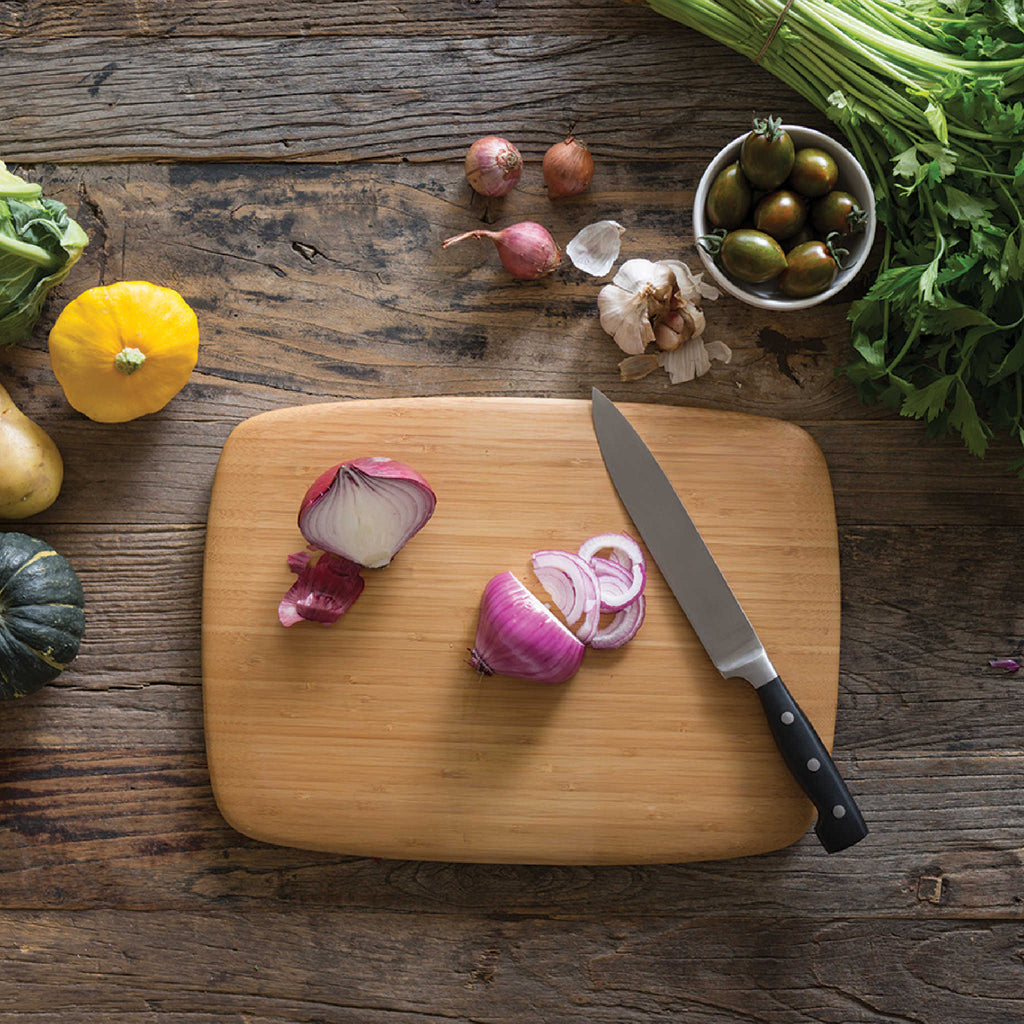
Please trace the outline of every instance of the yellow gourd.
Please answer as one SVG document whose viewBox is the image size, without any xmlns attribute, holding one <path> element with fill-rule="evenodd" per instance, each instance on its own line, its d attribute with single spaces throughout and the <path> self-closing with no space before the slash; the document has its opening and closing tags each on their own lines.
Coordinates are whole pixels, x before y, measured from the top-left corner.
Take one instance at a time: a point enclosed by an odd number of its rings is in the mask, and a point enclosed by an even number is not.
<svg viewBox="0 0 1024 1024">
<path fill-rule="evenodd" d="M 87 417 L 98 422 L 124 422 L 162 409 L 184 386 L 197 362 L 199 336 L 196 314 L 176 291 L 141 280 L 91 288 L 70 302 L 62 311 L 49 334 L 49 352 L 52 369 L 70 404 Z"/>
</svg>

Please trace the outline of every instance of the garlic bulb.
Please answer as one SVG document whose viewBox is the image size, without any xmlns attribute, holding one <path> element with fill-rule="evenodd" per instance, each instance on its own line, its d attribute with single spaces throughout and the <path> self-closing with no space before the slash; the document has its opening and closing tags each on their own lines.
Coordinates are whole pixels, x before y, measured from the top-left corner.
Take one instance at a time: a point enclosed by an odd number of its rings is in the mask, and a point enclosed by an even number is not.
<svg viewBox="0 0 1024 1024">
<path fill-rule="evenodd" d="M 622 265 L 610 284 L 603 287 L 598 296 L 598 306 L 602 328 L 611 335 L 622 350 L 628 354 L 641 354 L 649 343 L 656 339 L 651 319 L 667 308 L 672 296 L 674 277 L 670 267 L 643 259 L 631 259 Z"/>
<path fill-rule="evenodd" d="M 729 363 L 732 351 L 722 342 L 704 342 L 706 319 L 700 304 L 702 299 L 718 299 L 719 292 L 681 261 L 633 259 L 624 263 L 610 284 L 600 290 L 598 304 L 601 326 L 631 358 L 619 364 L 623 379 L 637 380 L 659 364 L 667 370 L 672 383 L 690 380 L 707 372 L 713 358 Z M 638 359 L 652 342 L 661 350 L 655 361 Z"/>
</svg>

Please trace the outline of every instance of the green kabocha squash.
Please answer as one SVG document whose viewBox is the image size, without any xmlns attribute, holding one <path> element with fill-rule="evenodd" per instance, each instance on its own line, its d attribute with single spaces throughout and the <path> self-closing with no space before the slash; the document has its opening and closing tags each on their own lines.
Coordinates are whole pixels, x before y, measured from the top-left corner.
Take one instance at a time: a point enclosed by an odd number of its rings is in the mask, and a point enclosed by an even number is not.
<svg viewBox="0 0 1024 1024">
<path fill-rule="evenodd" d="M 0 533 L 0 701 L 24 696 L 40 689 L 63 671 L 77 655 L 84 630 L 84 594 L 78 578 L 69 562 L 46 543 L 20 533 Z"/>
</svg>

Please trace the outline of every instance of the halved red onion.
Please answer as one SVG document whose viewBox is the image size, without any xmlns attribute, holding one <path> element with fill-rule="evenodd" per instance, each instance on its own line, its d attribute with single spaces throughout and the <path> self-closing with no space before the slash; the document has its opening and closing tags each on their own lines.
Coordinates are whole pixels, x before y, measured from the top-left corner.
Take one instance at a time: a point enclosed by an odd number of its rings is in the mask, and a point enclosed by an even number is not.
<svg viewBox="0 0 1024 1024">
<path fill-rule="evenodd" d="M 299 530 L 311 545 L 369 568 L 387 566 L 395 555 L 429 520 L 436 506 L 436 496 L 424 478 L 409 466 L 387 457 L 367 457 L 341 463 L 324 472 L 309 488 L 301 504 L 298 519 Z"/>
<path fill-rule="evenodd" d="M 616 613 L 608 624 L 597 632 L 589 642 L 589 646 L 595 649 L 610 649 L 620 647 L 635 637 L 645 617 L 646 599 L 644 594 L 641 594 L 627 606 Z"/>
<path fill-rule="evenodd" d="M 607 593 L 602 595 L 602 602 L 606 604 L 606 610 L 617 611 L 625 608 L 642 593 L 646 583 L 646 563 L 642 550 L 637 542 L 626 533 L 608 533 L 597 535 L 586 540 L 578 550 L 579 557 L 590 563 L 602 551 L 608 551 L 610 560 L 628 566 L 631 578 L 629 587 L 614 594 L 612 586 L 607 587 Z"/>
<path fill-rule="evenodd" d="M 587 643 L 597 630 L 599 623 L 600 601 L 598 580 L 591 566 L 576 554 L 567 551 L 546 549 L 533 553 L 531 562 L 535 574 L 565 619 L 568 627 L 577 627 L 576 634 L 583 643 Z"/>
<path fill-rule="evenodd" d="M 470 655 L 470 664 L 485 675 L 502 675 L 546 683 L 561 683 L 572 677 L 582 664 L 585 645 L 510 572 L 506 571 L 495 576 L 486 584 L 481 598 L 476 636 Z"/>
<path fill-rule="evenodd" d="M 326 551 L 314 562 L 310 553 L 305 551 L 288 556 L 289 568 L 299 576 L 279 603 L 278 614 L 280 622 L 287 627 L 304 620 L 330 625 L 350 609 L 363 590 L 364 581 L 359 574 L 361 567 L 353 562 Z"/>
</svg>

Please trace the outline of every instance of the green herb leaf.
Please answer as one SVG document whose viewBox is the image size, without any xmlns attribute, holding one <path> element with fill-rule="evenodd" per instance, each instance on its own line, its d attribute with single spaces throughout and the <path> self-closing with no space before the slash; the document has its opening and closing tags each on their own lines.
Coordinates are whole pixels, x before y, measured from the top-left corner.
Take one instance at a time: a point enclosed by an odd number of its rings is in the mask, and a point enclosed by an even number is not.
<svg viewBox="0 0 1024 1024">
<path fill-rule="evenodd" d="M 79 257 L 88 240 L 82 228 L 68 216 L 65 206 L 55 200 L 39 197 L 39 187 L 31 185 L 12 173 L 0 161 L 0 347 L 21 341 L 31 333 L 49 291 L 65 277 Z"/>
<path fill-rule="evenodd" d="M 850 305 L 851 361 L 842 370 L 855 384 L 861 399 L 925 421 L 930 434 L 957 431 L 971 453 L 983 455 L 996 428 L 1024 444 L 1024 342 L 1022 327 L 1024 283 L 1024 3 L 1019 0 L 821 0 L 811 4 L 784 5 L 782 0 L 648 0 L 652 7 L 748 55 L 823 111 L 846 135 L 851 149 L 872 178 L 877 216 L 888 237 L 876 277 L 864 296 Z M 762 54 L 762 40 L 785 5 L 785 29 Z"/>
</svg>

